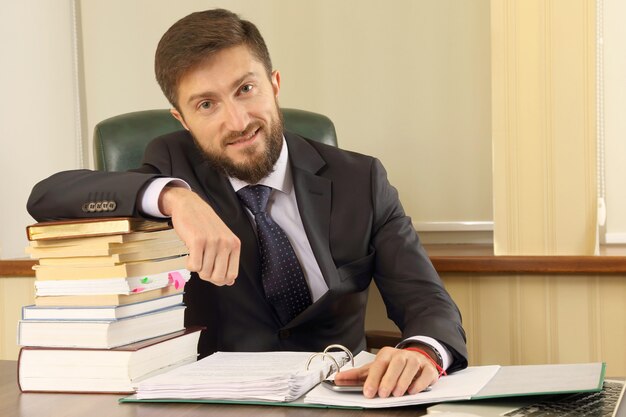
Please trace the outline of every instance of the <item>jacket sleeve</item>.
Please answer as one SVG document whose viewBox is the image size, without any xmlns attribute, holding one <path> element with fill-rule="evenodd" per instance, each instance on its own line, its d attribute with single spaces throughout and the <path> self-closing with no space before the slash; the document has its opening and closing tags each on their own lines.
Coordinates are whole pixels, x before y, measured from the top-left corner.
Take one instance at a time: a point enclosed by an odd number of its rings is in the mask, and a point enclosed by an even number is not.
<svg viewBox="0 0 626 417">
<path fill-rule="evenodd" d="M 388 181 L 385 169 L 378 160 L 374 160 L 371 173 L 372 178 L 374 217 L 373 237 L 371 243 L 376 254 L 374 279 L 386 305 L 388 315 L 402 331 L 404 338 L 419 335 L 432 337 L 445 345 L 452 352 L 453 362 L 448 370 L 452 371 L 465 368 L 467 364 L 467 353 L 465 333 L 462 326 L 460 312 L 448 293 L 421 244 L 410 219 L 405 213 L 399 200 L 397 191 Z"/>
<path fill-rule="evenodd" d="M 70 218 L 104 217 L 119 216 L 139 216 L 136 206 L 137 196 L 147 182 L 160 175 L 156 173 L 134 172 L 108 172 L 84 170 L 71 170 L 57 173 L 37 183 L 32 190 L 27 203 L 27 209 L 31 216 L 38 221 L 43 221 Z"/>
<path fill-rule="evenodd" d="M 32 190 L 27 203 L 27 209 L 31 216 L 39 221 L 76 218 L 132 216 L 141 216 L 137 208 L 137 198 L 148 182 L 157 177 L 172 176 L 172 155 L 171 143 L 180 140 L 178 132 L 153 139 L 147 146 L 140 167 L 126 172 L 112 172 L 83 170 L 74 170 L 59 172 L 37 183 Z"/>
</svg>

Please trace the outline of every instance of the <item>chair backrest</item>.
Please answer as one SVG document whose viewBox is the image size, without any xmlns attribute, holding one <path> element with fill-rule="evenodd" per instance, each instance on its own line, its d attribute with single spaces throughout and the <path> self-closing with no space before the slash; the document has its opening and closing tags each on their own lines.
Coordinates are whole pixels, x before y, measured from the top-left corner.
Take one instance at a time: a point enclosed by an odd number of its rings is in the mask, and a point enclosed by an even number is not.
<svg viewBox="0 0 626 417">
<path fill-rule="evenodd" d="M 139 167 L 147 144 L 156 137 L 182 129 L 180 123 L 166 110 L 159 109 L 134 112 L 112 117 L 97 124 L 94 130 L 94 156 L 96 169 L 107 171 L 122 171 Z M 284 117 L 285 130 L 296 133 L 304 137 L 337 147 L 336 132 L 332 121 L 324 115 L 303 110 L 283 108 L 282 112 Z"/>
</svg>

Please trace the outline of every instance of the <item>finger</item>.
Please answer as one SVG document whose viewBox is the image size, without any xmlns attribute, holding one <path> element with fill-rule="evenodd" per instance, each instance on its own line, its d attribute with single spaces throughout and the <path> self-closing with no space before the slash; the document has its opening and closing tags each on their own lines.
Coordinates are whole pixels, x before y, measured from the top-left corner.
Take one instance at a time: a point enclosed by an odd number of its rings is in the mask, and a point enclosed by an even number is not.
<svg viewBox="0 0 626 417">
<path fill-rule="evenodd" d="M 228 263 L 226 274 L 226 279 L 230 282 L 229 286 L 230 285 L 234 284 L 236 277 L 237 279 L 240 257 L 240 243 L 239 239 L 236 239 L 236 244 L 230 253 Z"/>
<path fill-rule="evenodd" d="M 428 362 L 428 363 L 423 364 L 415 378 L 411 384 L 408 389 L 408 394 L 414 394 L 422 391 L 429 386 L 433 385 L 437 382 L 439 378 L 439 374 L 436 368 L 432 364 Z"/>
<path fill-rule="evenodd" d="M 396 389 L 398 381 L 405 370 L 407 366 L 408 355 L 403 351 L 396 351 L 392 356 L 382 377 L 378 390 L 379 397 L 386 398 Z M 412 380 L 414 374 L 409 378 Z M 404 394 L 403 390 L 402 394 Z"/>
<path fill-rule="evenodd" d="M 231 281 L 226 278 L 226 273 L 229 261 L 229 252 L 226 248 L 222 247 L 216 254 L 214 261 L 213 270 L 211 274 L 211 282 L 217 285 L 224 285 Z"/>
<path fill-rule="evenodd" d="M 219 285 L 212 280 L 212 275 L 214 267 L 216 252 L 214 245 L 206 245 L 204 249 L 204 253 L 202 267 L 200 271 L 198 271 L 199 276 L 204 280 L 211 282 L 217 285 Z"/>
<path fill-rule="evenodd" d="M 398 376 L 395 381 L 395 385 L 392 390 L 392 395 L 396 397 L 404 395 L 412 384 L 420 375 L 421 367 L 419 360 L 411 354 L 407 354 L 403 352 L 404 354 L 404 367 Z"/>
<path fill-rule="evenodd" d="M 335 381 L 364 381 L 367 377 L 369 370 L 370 364 L 368 364 L 358 368 L 349 369 L 335 374 Z"/>
<path fill-rule="evenodd" d="M 219 285 L 232 285 L 237 276 L 239 260 L 240 241 L 236 236 L 232 235 L 221 238 L 216 244 L 217 248 L 217 253 L 211 278 L 211 281 Z"/>
<path fill-rule="evenodd" d="M 187 269 L 192 272 L 198 272 L 202 270 L 204 254 L 204 245 L 189 243 L 185 244 L 187 245 L 189 252 L 187 262 Z"/>
<path fill-rule="evenodd" d="M 378 353 L 375 359 L 370 365 L 369 371 L 363 387 L 363 393 L 366 398 L 373 398 L 379 390 L 379 386 L 391 359 L 392 353 L 392 348 L 383 347 Z"/>
</svg>

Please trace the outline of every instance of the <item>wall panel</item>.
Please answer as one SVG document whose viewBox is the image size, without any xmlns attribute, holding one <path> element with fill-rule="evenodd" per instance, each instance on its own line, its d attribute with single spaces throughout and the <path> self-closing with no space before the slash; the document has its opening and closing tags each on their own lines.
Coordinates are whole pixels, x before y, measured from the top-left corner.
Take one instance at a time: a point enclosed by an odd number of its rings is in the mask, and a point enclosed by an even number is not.
<svg viewBox="0 0 626 417">
<path fill-rule="evenodd" d="M 626 357 L 623 350 L 626 345 L 626 276 L 606 275 L 516 275 L 494 274 L 487 275 L 456 273 L 447 273 L 441 275 L 447 288 L 461 310 L 465 330 L 467 334 L 470 363 L 474 365 L 484 365 L 497 363 L 503 365 L 586 362 L 603 361 L 607 363 L 607 375 L 612 376 L 626 375 Z M 371 293 L 366 324 L 367 329 L 394 330 L 396 325 L 385 319 L 384 306 L 375 288 Z"/>
<path fill-rule="evenodd" d="M 17 327 L 18 321 L 21 317 L 21 307 L 25 305 L 29 305 L 34 303 L 34 278 L 22 277 L 12 277 L 8 278 L 0 277 L 0 359 L 17 359 L 19 349 L 16 343 L 17 339 Z"/>
<path fill-rule="evenodd" d="M 596 249 L 596 111 L 595 0 L 492 0 L 491 4 L 493 193 L 494 199 L 494 249 L 496 255 L 593 255 Z"/>
</svg>

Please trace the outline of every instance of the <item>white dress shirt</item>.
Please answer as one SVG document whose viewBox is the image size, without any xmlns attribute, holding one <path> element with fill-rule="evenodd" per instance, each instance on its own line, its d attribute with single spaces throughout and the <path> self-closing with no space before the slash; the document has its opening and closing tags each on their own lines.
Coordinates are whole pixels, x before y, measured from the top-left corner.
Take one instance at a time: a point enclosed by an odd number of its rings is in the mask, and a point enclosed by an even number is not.
<svg viewBox="0 0 626 417">
<path fill-rule="evenodd" d="M 323 277 L 305 232 L 297 203 L 288 156 L 288 147 L 283 137 L 283 144 L 281 152 L 272 172 L 258 183 L 272 188 L 266 211 L 270 216 L 285 232 L 295 252 L 303 270 L 304 275 L 310 290 L 313 302 L 317 300 L 328 291 L 328 287 Z M 139 210 L 145 214 L 155 217 L 168 217 L 161 213 L 158 207 L 158 201 L 160 193 L 166 185 L 190 188 L 185 181 L 173 178 L 157 178 L 147 185 L 139 197 Z M 447 348 L 433 338 L 425 336 L 413 336 L 401 342 L 399 346 L 415 341 L 426 343 L 436 349 L 443 359 L 443 368 L 447 369 L 451 362 L 451 356 Z M 228 177 L 235 191 L 251 184 L 235 178 Z M 249 210 L 245 208 L 253 225 L 254 217 Z"/>
</svg>

